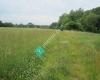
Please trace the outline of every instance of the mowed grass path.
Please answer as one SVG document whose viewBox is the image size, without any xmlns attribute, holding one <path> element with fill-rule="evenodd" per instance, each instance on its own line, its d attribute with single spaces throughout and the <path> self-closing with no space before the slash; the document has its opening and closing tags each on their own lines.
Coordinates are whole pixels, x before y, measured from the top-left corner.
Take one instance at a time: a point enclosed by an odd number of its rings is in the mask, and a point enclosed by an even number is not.
<svg viewBox="0 0 100 80">
<path fill-rule="evenodd" d="M 42 45 L 55 31 L 56 30 L 42 29 L 22 28 L 0 28 L 0 80 L 100 80 L 100 34 L 89 33 L 85 32 L 69 31 L 59 31 L 59 35 L 58 33 L 55 38 L 47 45 L 45 49 L 46 51 L 44 57 L 40 58 L 36 57 L 34 54 L 33 49 L 40 45 Z"/>
</svg>

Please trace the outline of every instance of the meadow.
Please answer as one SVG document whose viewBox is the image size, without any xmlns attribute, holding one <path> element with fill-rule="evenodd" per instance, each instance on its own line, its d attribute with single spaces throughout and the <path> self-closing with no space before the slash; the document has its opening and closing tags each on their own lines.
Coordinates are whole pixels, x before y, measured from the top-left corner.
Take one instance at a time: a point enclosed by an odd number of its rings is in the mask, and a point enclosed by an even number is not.
<svg viewBox="0 0 100 80">
<path fill-rule="evenodd" d="M 44 56 L 40 58 L 35 55 L 33 50 L 38 46 L 43 44 L 55 31 L 56 30 L 49 29 L 45 29 L 27 28 L 0 28 L 0 80 L 100 80 L 100 34 L 90 33 L 86 32 L 74 31 L 63 31 L 57 30 L 60 32 L 55 37 L 46 47 Z"/>
</svg>

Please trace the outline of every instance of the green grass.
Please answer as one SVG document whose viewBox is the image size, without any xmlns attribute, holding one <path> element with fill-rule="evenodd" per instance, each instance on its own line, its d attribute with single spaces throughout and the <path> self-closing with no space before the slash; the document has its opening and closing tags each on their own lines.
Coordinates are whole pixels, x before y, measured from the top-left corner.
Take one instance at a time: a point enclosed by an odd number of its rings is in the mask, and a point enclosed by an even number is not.
<svg viewBox="0 0 100 80">
<path fill-rule="evenodd" d="M 89 33 L 85 32 L 71 31 L 60 31 L 53 40 L 49 43 L 45 49 L 46 51 L 44 57 L 40 58 L 36 57 L 33 52 L 33 49 L 40 45 L 41 45 L 48 39 L 50 35 L 56 31 L 47 29 L 43 30 L 42 29 L 22 28 L 0 28 L 0 80 L 100 80 L 100 34 Z M 67 43 L 62 43 L 65 42 Z"/>
</svg>

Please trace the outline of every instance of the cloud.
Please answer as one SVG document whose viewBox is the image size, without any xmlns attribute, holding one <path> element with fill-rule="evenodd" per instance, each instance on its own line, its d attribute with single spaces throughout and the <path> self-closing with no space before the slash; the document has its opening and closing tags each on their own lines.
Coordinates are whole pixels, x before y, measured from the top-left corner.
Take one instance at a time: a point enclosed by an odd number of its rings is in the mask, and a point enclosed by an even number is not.
<svg viewBox="0 0 100 80">
<path fill-rule="evenodd" d="M 32 22 L 36 24 L 49 24 L 54 21 L 57 21 L 60 15 L 61 15 L 66 12 L 68 13 L 71 9 L 76 9 L 81 8 L 79 7 L 86 9 L 84 10 L 89 9 L 99 6 L 100 6 L 100 0 L 0 0 L 0 19 L 4 20 L 5 21 L 11 21 L 15 23 L 25 23 L 25 24 L 29 22 Z"/>
<path fill-rule="evenodd" d="M 48 24 L 48 25 L 53 22 L 56 22 L 58 19 L 55 17 L 51 17 L 44 15 L 21 15 L 15 16 L 17 15 L 13 15 L 9 16 L 3 16 L 2 15 L 1 20 L 3 20 L 7 22 L 9 21 L 10 22 L 21 24 L 21 23 L 25 23 L 26 24 L 30 22 L 34 23 L 35 24 Z M 23 22 L 22 21 L 23 19 Z"/>
</svg>

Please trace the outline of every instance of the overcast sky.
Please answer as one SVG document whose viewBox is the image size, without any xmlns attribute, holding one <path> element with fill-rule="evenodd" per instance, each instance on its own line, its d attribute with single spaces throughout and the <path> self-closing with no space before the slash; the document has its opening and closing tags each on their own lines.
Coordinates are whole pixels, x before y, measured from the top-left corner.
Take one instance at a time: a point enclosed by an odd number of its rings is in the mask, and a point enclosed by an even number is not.
<svg viewBox="0 0 100 80">
<path fill-rule="evenodd" d="M 19 23 L 28 24 L 26 23 L 31 22 L 35 24 L 49 24 L 53 22 L 58 21 L 60 15 L 61 15 L 66 12 L 67 14 L 71 9 L 75 9 L 73 10 L 80 8 L 82 8 L 86 10 L 89 9 L 94 8 L 100 6 L 100 0 L 0 0 L 0 20 L 8 22 L 11 22 L 21 24 Z"/>
</svg>

